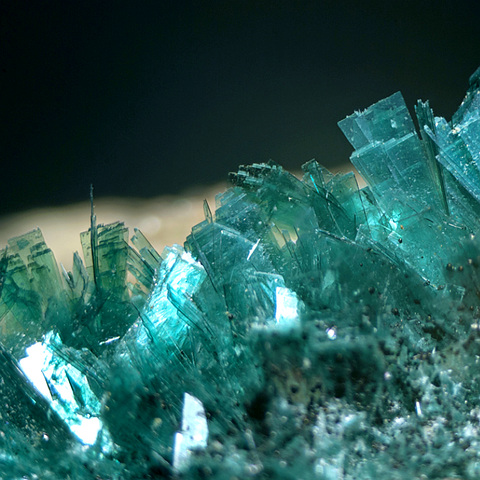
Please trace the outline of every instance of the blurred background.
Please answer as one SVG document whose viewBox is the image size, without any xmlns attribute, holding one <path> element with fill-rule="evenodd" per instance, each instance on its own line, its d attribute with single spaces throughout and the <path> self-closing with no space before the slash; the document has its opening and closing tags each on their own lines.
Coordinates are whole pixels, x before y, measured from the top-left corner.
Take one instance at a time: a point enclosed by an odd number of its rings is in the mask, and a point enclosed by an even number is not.
<svg viewBox="0 0 480 480">
<path fill-rule="evenodd" d="M 38 225 L 43 228 L 39 209 L 68 206 L 88 199 L 90 183 L 94 184 L 97 203 L 122 196 L 124 204 L 108 200 L 122 209 L 134 208 L 133 216 L 147 209 L 145 202 L 165 208 L 185 199 L 189 202 L 208 195 L 196 187 L 214 188 L 241 164 L 274 160 L 293 171 L 313 157 L 330 169 L 346 163 L 352 150 L 335 123 L 346 116 L 400 90 L 412 112 L 416 99 L 429 99 L 436 115 L 450 119 L 466 92 L 469 77 L 480 64 L 480 2 L 469 0 L 330 1 L 238 0 L 180 1 L 45 0 L 41 1 L 3 0 L 0 4 L 0 230 L 5 238 L 22 226 L 11 223 L 34 208 Z M 158 215 L 160 231 L 166 222 Z"/>
</svg>

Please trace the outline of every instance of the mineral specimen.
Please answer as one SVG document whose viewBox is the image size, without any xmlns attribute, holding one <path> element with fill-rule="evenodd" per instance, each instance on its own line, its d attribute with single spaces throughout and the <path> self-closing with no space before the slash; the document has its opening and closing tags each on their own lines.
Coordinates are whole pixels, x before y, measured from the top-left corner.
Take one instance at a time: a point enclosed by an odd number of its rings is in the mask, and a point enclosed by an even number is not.
<svg viewBox="0 0 480 480">
<path fill-rule="evenodd" d="M 353 173 L 333 175 L 313 160 L 304 165 L 302 181 L 272 162 L 244 167 L 230 177 L 234 187 L 217 196 L 214 214 L 205 202 L 205 221 L 194 227 L 184 246 L 167 247 L 160 256 L 137 229 L 130 245 L 124 224 L 98 225 L 92 210 L 90 230 L 81 235 L 84 263 L 76 252 L 71 273 L 59 269 L 39 230 L 12 239 L 0 253 L 1 397 L 0 477 L 11 479 L 265 478 L 319 480 L 480 478 L 480 243 L 476 235 L 480 228 L 480 68 L 472 75 L 467 96 L 450 123 L 434 116 L 427 102 L 416 105 L 419 134 L 399 92 L 338 124 L 355 149 L 351 159 L 368 185 L 359 190 Z"/>
</svg>

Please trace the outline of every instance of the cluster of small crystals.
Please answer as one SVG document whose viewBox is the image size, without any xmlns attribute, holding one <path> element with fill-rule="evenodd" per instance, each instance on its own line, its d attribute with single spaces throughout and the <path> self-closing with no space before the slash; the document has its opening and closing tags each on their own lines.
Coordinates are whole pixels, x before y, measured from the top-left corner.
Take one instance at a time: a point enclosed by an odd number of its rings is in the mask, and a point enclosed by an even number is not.
<svg viewBox="0 0 480 480">
<path fill-rule="evenodd" d="M 233 187 L 217 196 L 214 214 L 205 202 L 205 221 L 194 227 L 184 246 L 167 247 L 160 256 L 138 229 L 129 245 L 127 229 L 120 223 L 98 226 L 93 211 L 91 228 L 81 236 L 84 261 L 75 253 L 71 273 L 58 267 L 39 230 L 12 239 L 0 255 L 0 477 L 14 479 L 78 479 L 203 478 L 222 479 L 259 478 L 334 480 L 480 478 L 480 243 L 475 237 L 480 228 L 480 68 L 471 78 L 467 96 L 450 123 L 434 116 L 427 102 L 416 105 L 419 135 L 399 92 L 338 124 L 355 149 L 351 160 L 368 185 L 359 190 L 353 173 L 333 175 L 313 160 L 304 165 L 301 181 L 273 162 L 245 167 L 230 176 Z"/>
</svg>

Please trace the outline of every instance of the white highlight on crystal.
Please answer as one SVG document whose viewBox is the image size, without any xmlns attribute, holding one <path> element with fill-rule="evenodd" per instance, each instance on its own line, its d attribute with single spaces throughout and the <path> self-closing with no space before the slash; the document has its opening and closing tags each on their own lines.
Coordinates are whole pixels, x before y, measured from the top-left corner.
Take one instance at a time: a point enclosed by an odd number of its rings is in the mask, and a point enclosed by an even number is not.
<svg viewBox="0 0 480 480">
<path fill-rule="evenodd" d="M 193 257 L 190 252 L 184 251 L 183 251 L 181 255 L 181 258 L 189 264 L 193 265 L 198 264 Z"/>
<path fill-rule="evenodd" d="M 421 405 L 419 401 L 416 401 L 415 406 L 416 412 L 418 416 L 422 416 L 422 412 Z"/>
<path fill-rule="evenodd" d="M 91 391 L 83 374 L 70 364 L 57 360 L 48 348 L 48 343 L 59 340 L 57 336 L 50 332 L 45 336 L 45 341 L 35 343 L 26 349 L 27 357 L 19 360 L 19 365 L 24 374 L 37 390 L 49 403 L 52 409 L 63 419 L 70 429 L 84 445 L 92 445 L 96 442 L 97 436 L 102 427 L 101 421 L 95 416 L 100 410 L 100 403 Z M 72 388 L 71 381 L 76 383 L 83 393 L 85 402 L 91 410 L 83 414 L 79 413 L 82 407 L 78 403 Z M 51 390 L 55 392 L 55 400 L 52 396 Z"/>
<path fill-rule="evenodd" d="M 121 336 L 115 336 L 117 337 L 113 337 L 101 342 L 99 342 L 99 345 L 102 345 L 109 344 L 121 338 L 119 337 Z"/>
<path fill-rule="evenodd" d="M 251 256 L 254 252 L 258 246 L 260 241 L 260 239 L 258 239 L 256 243 L 251 248 L 247 257 L 247 261 L 249 260 Z"/>
<path fill-rule="evenodd" d="M 71 431 L 86 445 L 93 445 L 96 441 L 98 433 L 102 427 L 101 421 L 96 417 L 87 418 L 83 417 L 79 417 L 81 423 L 77 424 L 72 424 L 70 427 Z"/>
<path fill-rule="evenodd" d="M 43 365 L 51 360 L 52 354 L 47 349 L 45 345 L 41 343 L 36 343 L 26 349 L 27 357 L 20 359 L 18 363 L 21 369 L 25 375 L 35 387 L 42 396 L 52 402 L 52 398 L 42 370 Z"/>
<path fill-rule="evenodd" d="M 326 331 L 327 335 L 330 340 L 335 340 L 337 336 L 336 334 L 336 330 L 333 326 L 332 328 L 328 328 Z"/>
<path fill-rule="evenodd" d="M 277 324 L 282 324 L 296 322 L 298 321 L 298 299 L 296 293 L 285 287 L 276 287 L 276 293 L 275 302 L 276 306 L 275 317 Z"/>
<path fill-rule="evenodd" d="M 182 415 L 182 431 L 175 434 L 174 445 L 174 452 L 173 465 L 176 470 L 180 470 L 185 467 L 188 463 L 189 458 L 194 450 L 202 449 L 207 446 L 208 432 L 208 426 L 204 408 L 202 402 L 195 397 L 185 392 L 184 397 L 184 401 Z"/>
</svg>

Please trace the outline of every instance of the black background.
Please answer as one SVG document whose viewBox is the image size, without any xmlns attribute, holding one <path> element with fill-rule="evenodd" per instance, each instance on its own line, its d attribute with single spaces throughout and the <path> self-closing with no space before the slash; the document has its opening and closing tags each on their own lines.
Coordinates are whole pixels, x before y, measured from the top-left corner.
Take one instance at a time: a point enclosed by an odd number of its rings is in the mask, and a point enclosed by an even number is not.
<svg viewBox="0 0 480 480">
<path fill-rule="evenodd" d="M 417 99 L 429 99 L 436 115 L 450 118 L 464 97 L 469 77 L 480 64 L 480 1 L 297 1 L 181 1 L 39 0 L 35 1 L 3 0 L 0 4 L 0 156 L 0 214 L 38 206 L 59 204 L 88 199 L 90 182 L 94 184 L 96 196 L 116 195 L 145 197 L 180 192 L 192 184 L 221 181 L 241 164 L 274 160 L 292 170 L 314 157 L 326 166 L 347 161 L 352 149 L 336 125 L 340 119 L 401 89 L 411 110 Z"/>
</svg>

